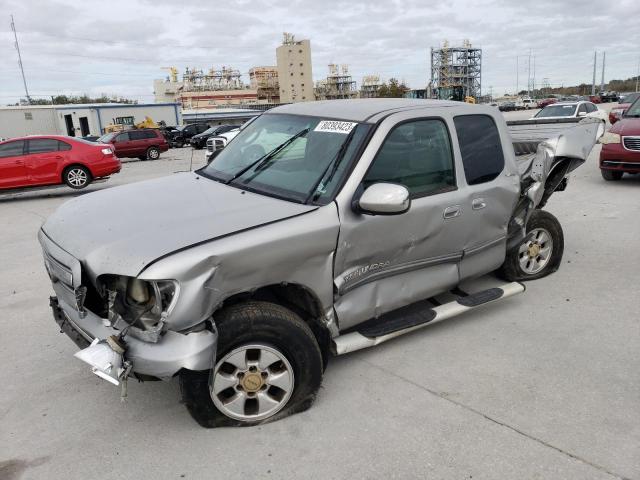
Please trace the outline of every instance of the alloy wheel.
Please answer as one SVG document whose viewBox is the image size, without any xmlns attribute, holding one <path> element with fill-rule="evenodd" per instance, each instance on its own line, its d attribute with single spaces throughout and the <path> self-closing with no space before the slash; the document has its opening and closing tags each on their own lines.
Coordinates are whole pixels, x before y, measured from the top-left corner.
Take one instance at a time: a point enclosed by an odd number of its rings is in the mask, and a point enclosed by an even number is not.
<svg viewBox="0 0 640 480">
<path fill-rule="evenodd" d="M 222 414 L 234 419 L 244 421 L 256 421 L 265 419 L 274 415 L 284 407 L 291 396 L 294 389 L 294 377 L 293 368 L 283 353 L 272 347 L 260 344 L 252 344 L 239 347 L 233 350 L 220 359 L 213 370 L 210 382 L 210 394 L 215 405 Z"/>
<path fill-rule="evenodd" d="M 550 261 L 553 250 L 553 241 L 549 232 L 542 228 L 538 228 L 531 231 L 531 239 L 520 246 L 518 253 L 518 258 L 521 269 L 526 273 L 532 275 L 537 273 L 544 269 Z"/>
</svg>

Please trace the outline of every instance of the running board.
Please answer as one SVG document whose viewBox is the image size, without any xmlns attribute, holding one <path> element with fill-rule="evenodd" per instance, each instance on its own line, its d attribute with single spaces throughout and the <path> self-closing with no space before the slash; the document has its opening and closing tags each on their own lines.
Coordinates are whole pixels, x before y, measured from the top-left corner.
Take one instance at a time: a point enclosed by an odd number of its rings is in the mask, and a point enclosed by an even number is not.
<svg viewBox="0 0 640 480">
<path fill-rule="evenodd" d="M 458 296 L 455 300 L 435 306 L 430 307 L 427 300 L 415 303 L 363 323 L 355 327 L 356 331 L 343 334 L 333 339 L 335 353 L 339 355 L 374 346 L 423 327 L 434 322 L 450 318 L 474 309 L 482 305 L 513 296 L 525 291 L 525 285 L 515 282 L 502 284 L 498 287 L 489 288 L 475 293 Z"/>
</svg>

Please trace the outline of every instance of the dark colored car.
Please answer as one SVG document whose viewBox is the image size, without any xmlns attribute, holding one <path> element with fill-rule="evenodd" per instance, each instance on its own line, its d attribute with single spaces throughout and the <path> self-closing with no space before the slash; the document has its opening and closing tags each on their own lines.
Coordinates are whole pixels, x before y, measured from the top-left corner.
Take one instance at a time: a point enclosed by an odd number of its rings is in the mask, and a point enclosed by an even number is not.
<svg viewBox="0 0 640 480">
<path fill-rule="evenodd" d="M 608 132 L 603 135 L 599 141 L 602 145 L 599 162 L 602 176 L 606 180 L 620 180 L 624 173 L 640 173 L 640 98 L 637 98 L 633 104 L 628 108 L 622 117 Z"/>
<path fill-rule="evenodd" d="M 620 120 L 627 110 L 640 96 L 640 92 L 636 92 L 625 95 L 623 99 L 623 103 L 621 103 L 616 107 L 611 109 L 609 116 L 609 120 L 611 124 L 613 124 Z"/>
<path fill-rule="evenodd" d="M 191 146 L 197 149 L 201 149 L 205 147 L 207 140 L 211 137 L 216 136 L 234 129 L 239 127 L 236 125 L 218 125 L 211 127 L 203 132 L 195 135 L 191 137 L 190 142 Z"/>
<path fill-rule="evenodd" d="M 614 91 L 604 91 L 599 93 L 599 96 L 602 102 L 602 103 L 613 102 L 617 102 L 618 100 L 618 93 Z"/>
<path fill-rule="evenodd" d="M 106 177 L 120 171 L 121 165 L 111 146 L 86 141 L 70 137 L 52 136 L 33 136 L 17 138 L 0 143 L 0 190 L 10 189 L 22 187 L 52 185 L 65 183 L 73 189 L 81 189 L 89 185 L 94 179 Z"/>
<path fill-rule="evenodd" d="M 159 158 L 161 152 L 165 152 L 169 149 L 169 145 L 160 131 L 156 129 L 137 129 L 124 131 L 114 132 L 101 136 L 99 142 L 112 145 L 118 157 L 137 158 L 144 160 L 155 160 Z"/>
<path fill-rule="evenodd" d="M 514 111 L 516 110 L 516 106 L 515 102 L 506 102 L 499 106 L 499 110 L 502 111 Z"/>
<path fill-rule="evenodd" d="M 194 123 L 192 124 L 180 125 L 166 132 L 165 133 L 166 140 L 172 148 L 180 148 L 189 143 L 189 140 L 196 135 L 204 132 L 210 127 L 205 123 Z"/>
</svg>

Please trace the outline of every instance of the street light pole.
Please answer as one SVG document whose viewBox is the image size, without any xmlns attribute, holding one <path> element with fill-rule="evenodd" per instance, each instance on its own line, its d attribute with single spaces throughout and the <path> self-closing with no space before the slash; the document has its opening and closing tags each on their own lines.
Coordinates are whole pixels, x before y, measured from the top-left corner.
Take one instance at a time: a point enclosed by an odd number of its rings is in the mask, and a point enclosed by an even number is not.
<svg viewBox="0 0 640 480">
<path fill-rule="evenodd" d="M 28 91 L 26 79 L 21 58 L 21 55 L 18 42 L 13 15 L 11 15 L 11 28 L 13 32 L 14 36 L 15 44 L 14 44 L 17 51 L 18 57 L 18 61 L 22 76 L 26 97 L 29 104 L 31 104 L 31 99 Z"/>
</svg>

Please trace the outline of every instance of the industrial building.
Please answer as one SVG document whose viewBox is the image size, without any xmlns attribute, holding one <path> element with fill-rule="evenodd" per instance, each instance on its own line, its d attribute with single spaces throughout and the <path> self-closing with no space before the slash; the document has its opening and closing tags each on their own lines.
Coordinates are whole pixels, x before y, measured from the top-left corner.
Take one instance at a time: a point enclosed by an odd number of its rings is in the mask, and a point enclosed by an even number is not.
<svg viewBox="0 0 640 480">
<path fill-rule="evenodd" d="M 133 123 L 143 122 L 147 116 L 157 122 L 164 122 L 168 125 L 176 125 L 181 123 L 180 106 L 176 103 L 156 103 L 154 104 L 87 104 L 65 105 L 33 105 L 0 107 L 0 137 L 7 138 L 28 135 L 44 134 L 73 136 L 80 137 L 90 135 L 101 135 L 108 124 L 120 123 L 115 119 L 133 116 Z"/>
<path fill-rule="evenodd" d="M 477 98 L 481 96 L 481 72 L 482 50 L 478 48 L 473 48 L 469 40 L 464 40 L 462 47 L 452 47 L 446 40 L 440 48 L 431 48 L 431 84 L 435 98 L 464 101 L 466 97 Z"/>
<path fill-rule="evenodd" d="M 382 86 L 382 82 L 379 75 L 367 75 L 363 77 L 359 94 L 360 98 L 375 98 L 378 93 L 378 89 Z"/>
<path fill-rule="evenodd" d="M 292 34 L 284 33 L 282 45 L 276 48 L 276 59 L 279 83 L 280 95 L 280 102 L 285 103 L 292 103 L 304 101 L 312 101 L 315 99 L 312 73 L 311 48 L 309 40 L 303 40 L 297 41 Z"/>
<path fill-rule="evenodd" d="M 317 81 L 315 89 L 315 95 L 318 100 L 349 99 L 358 98 L 358 91 L 356 87 L 356 83 L 348 71 L 348 66 L 343 64 L 340 67 L 335 64 L 329 64 L 329 74 L 325 80 Z"/>
<path fill-rule="evenodd" d="M 280 103 L 279 82 L 278 71 L 277 66 L 262 66 L 260 67 L 254 67 L 249 70 L 250 86 L 251 89 L 256 90 L 258 101 L 265 101 L 268 103 Z"/>
</svg>

